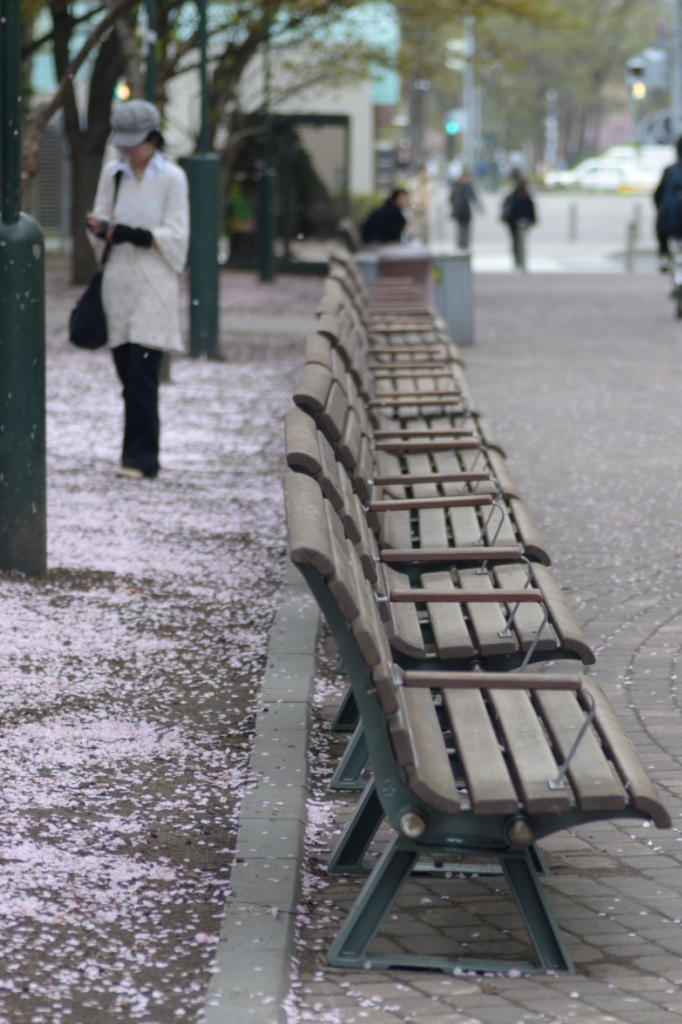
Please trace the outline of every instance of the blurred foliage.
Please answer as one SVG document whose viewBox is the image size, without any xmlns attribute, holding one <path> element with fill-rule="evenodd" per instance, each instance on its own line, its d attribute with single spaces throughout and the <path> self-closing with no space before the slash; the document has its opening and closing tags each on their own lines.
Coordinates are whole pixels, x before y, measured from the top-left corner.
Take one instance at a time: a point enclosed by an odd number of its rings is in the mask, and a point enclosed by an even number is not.
<svg viewBox="0 0 682 1024">
<path fill-rule="evenodd" d="M 669 5 L 663 0 L 556 0 L 556 10 L 561 23 L 560 32 L 550 26 L 524 25 L 506 16 L 493 17 L 482 24 L 478 39 L 477 77 L 484 90 L 483 127 L 490 148 L 500 146 L 508 150 L 532 146 L 535 160 L 542 160 L 547 107 L 546 92 L 551 89 L 558 92 L 559 156 L 571 164 L 596 151 L 600 127 L 608 114 L 614 112 L 627 113 L 627 97 L 624 78 L 626 61 L 645 47 L 657 44 L 669 13 Z M 658 104 L 668 104 L 665 96 Z"/>
<path fill-rule="evenodd" d="M 364 194 L 352 194 L 350 200 L 350 219 L 360 228 L 368 216 L 373 210 L 382 205 L 386 198 L 386 195 L 378 191 Z"/>
</svg>

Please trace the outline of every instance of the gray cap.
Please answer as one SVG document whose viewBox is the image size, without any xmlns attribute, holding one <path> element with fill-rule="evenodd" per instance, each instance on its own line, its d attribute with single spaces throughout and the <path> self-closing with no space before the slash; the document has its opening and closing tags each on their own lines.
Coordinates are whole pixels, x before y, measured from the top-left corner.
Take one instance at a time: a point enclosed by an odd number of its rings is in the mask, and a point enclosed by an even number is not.
<svg viewBox="0 0 682 1024">
<path fill-rule="evenodd" d="M 110 121 L 112 130 L 111 143 L 120 147 L 135 147 L 144 141 L 152 130 L 160 130 L 161 118 L 159 110 L 154 104 L 143 100 L 130 100 L 115 107 L 112 111 Z"/>
</svg>

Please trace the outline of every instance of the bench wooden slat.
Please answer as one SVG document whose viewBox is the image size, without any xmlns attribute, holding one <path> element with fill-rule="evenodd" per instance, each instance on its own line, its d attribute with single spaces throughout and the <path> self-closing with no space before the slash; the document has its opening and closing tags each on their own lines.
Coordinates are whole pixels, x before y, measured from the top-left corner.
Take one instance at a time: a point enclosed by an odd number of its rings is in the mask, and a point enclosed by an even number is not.
<svg viewBox="0 0 682 1024">
<path fill-rule="evenodd" d="M 504 459 L 506 456 L 505 450 L 496 432 L 490 423 L 482 417 L 479 417 L 477 423 L 479 431 L 485 442 L 489 450 L 497 450 Z"/>
<path fill-rule="evenodd" d="M 458 792 L 432 697 L 428 691 L 401 690 L 398 695 L 405 728 L 409 737 L 414 760 L 412 764 L 404 766 L 410 789 L 430 806 L 445 813 L 454 814 L 459 812 L 462 800 Z"/>
<path fill-rule="evenodd" d="M 381 514 L 381 547 L 405 549 L 412 547 L 412 536 L 410 520 L 410 514 L 406 512 L 392 512 Z"/>
<path fill-rule="evenodd" d="M 373 474 L 373 460 L 368 438 L 363 435 L 361 439 L 358 460 L 353 472 L 353 480 L 354 486 L 361 500 L 365 502 L 369 501 L 371 496 L 371 490 L 367 481 L 370 480 Z"/>
<path fill-rule="evenodd" d="M 427 607 L 439 658 L 473 657 L 474 653 L 474 646 L 465 621 L 461 607 L 457 605 L 430 603 Z M 454 592 L 455 588 L 452 578 L 448 572 L 421 574 L 421 583 L 423 588 L 433 591 L 441 590 Z"/>
<path fill-rule="evenodd" d="M 551 565 L 551 557 L 541 534 L 535 523 L 528 507 L 521 499 L 510 499 L 510 505 L 521 541 L 528 556 L 545 566 Z"/>
<path fill-rule="evenodd" d="M 458 691 L 448 690 L 443 692 L 443 701 L 453 734 L 456 752 L 463 767 L 469 793 L 469 798 L 475 814 L 513 814 L 518 810 L 519 800 L 482 695 L 479 691 Z"/>
<path fill-rule="evenodd" d="M 466 547 L 474 545 L 481 535 L 481 525 L 474 508 L 450 508 L 447 512 L 456 546 L 461 547 Z"/>
<path fill-rule="evenodd" d="M 338 451 L 342 461 L 351 472 L 357 464 L 360 453 L 360 446 L 362 433 L 360 420 L 354 408 L 350 407 L 347 414 L 342 434 L 338 444 Z"/>
<path fill-rule="evenodd" d="M 335 459 L 332 447 L 322 432 L 317 430 L 318 449 L 322 471 L 318 474 L 317 479 L 324 494 L 337 510 L 343 506 L 343 493 L 341 489 L 341 484 L 338 464 Z"/>
<path fill-rule="evenodd" d="M 350 567 L 348 547 L 349 542 L 343 536 L 339 539 L 337 535 L 331 534 L 330 539 L 334 564 L 334 571 L 327 579 L 327 584 L 347 622 L 351 622 L 359 616 L 362 610 L 358 602 L 356 591 L 356 585 Z M 334 512 L 328 512 L 329 520 L 334 516 Z"/>
<path fill-rule="evenodd" d="M 562 646 L 578 655 L 585 664 L 595 664 L 595 656 L 581 629 L 578 625 L 554 576 L 548 568 L 538 565 L 534 565 L 533 570 L 537 585 L 542 589 L 552 622 Z"/>
<path fill-rule="evenodd" d="M 435 509 L 431 510 L 424 509 L 418 512 L 418 519 L 420 543 L 423 547 L 434 547 L 447 546 L 448 540 L 444 511 Z M 407 457 L 407 465 L 409 470 L 425 476 L 430 468 L 430 463 L 427 455 L 418 454 Z M 418 500 L 429 499 L 438 493 L 436 485 L 429 482 L 413 485 L 413 493 Z"/>
<path fill-rule="evenodd" d="M 331 371 L 332 367 L 332 353 L 333 349 L 332 342 L 323 333 L 309 334 L 305 340 L 305 362 L 317 362 Z"/>
<path fill-rule="evenodd" d="M 323 496 L 317 483 L 311 477 L 288 470 L 283 477 L 286 520 L 290 556 L 295 565 L 312 565 L 322 576 L 326 577 L 335 569 L 328 531 Z"/>
<path fill-rule="evenodd" d="M 351 630 L 365 663 L 371 669 L 383 662 L 392 661 L 387 635 L 380 619 L 379 614 L 370 585 L 364 578 L 361 564 L 355 551 L 351 547 L 349 551 L 352 571 L 356 586 L 356 593 L 361 610 L 360 616 L 351 623 Z"/>
<path fill-rule="evenodd" d="M 606 758 L 593 732 L 589 730 L 584 736 L 569 768 L 569 778 L 580 809 L 586 811 L 617 811 L 623 809 L 626 803 L 625 791 Z M 535 698 L 552 741 L 562 760 L 566 758 L 574 741 L 585 721 L 585 715 L 574 695 L 563 693 L 537 692 Z"/>
<path fill-rule="evenodd" d="M 515 636 L 501 637 L 497 634 L 505 628 L 506 620 L 499 603 L 503 598 L 500 591 L 495 592 L 492 581 L 488 575 L 478 575 L 474 569 L 459 570 L 459 582 L 463 590 L 469 589 L 495 603 L 486 605 L 473 603 L 467 606 L 467 610 L 479 650 L 483 656 L 511 654 L 517 650 L 517 642 Z"/>
<path fill-rule="evenodd" d="M 536 713 L 527 694 L 522 691 L 489 690 L 487 695 L 498 716 L 499 725 L 503 735 L 511 771 L 528 813 L 565 813 L 571 808 L 573 801 L 568 785 L 562 790 L 549 790 L 548 782 L 557 776 L 559 769 Z"/>
<path fill-rule="evenodd" d="M 293 468 L 299 468 L 314 476 L 320 473 L 322 469 L 319 450 L 316 425 L 313 419 L 300 409 L 293 409 L 288 411 L 285 417 L 285 448 L 287 463 Z"/>
<path fill-rule="evenodd" d="M 318 415 L 325 405 L 333 380 L 331 370 L 317 363 L 306 363 L 301 377 L 293 394 L 293 401 L 300 407 L 309 409 Z"/>
<path fill-rule="evenodd" d="M 611 757 L 622 782 L 626 788 L 633 806 L 642 813 L 649 815 L 659 828 L 671 828 L 670 815 L 662 803 L 641 761 L 631 740 L 623 728 L 610 704 L 596 681 L 587 676 L 587 686 L 597 705 L 595 725 L 600 736 Z"/>
<path fill-rule="evenodd" d="M 411 657 L 418 658 L 425 657 L 425 647 L 421 629 L 414 604 L 390 604 L 390 609 L 393 629 L 389 637 L 392 646 L 397 650 Z M 386 582 L 389 592 L 395 588 L 404 589 L 409 587 L 409 580 L 407 576 L 395 570 L 388 566 L 384 566 Z"/>
<path fill-rule="evenodd" d="M 491 516 L 489 511 L 484 509 L 482 514 L 486 523 L 485 534 L 488 543 L 491 543 L 495 537 L 495 543 L 508 546 L 517 543 L 517 537 L 507 510 L 502 504 L 501 507 L 501 513 L 497 508 Z M 502 515 L 502 521 L 499 520 Z"/>
<path fill-rule="evenodd" d="M 517 487 L 511 476 L 505 459 L 494 449 L 488 451 L 487 457 L 493 473 L 499 484 L 504 498 L 518 498 L 520 495 Z"/>
<path fill-rule="evenodd" d="M 521 649 L 526 652 L 533 642 L 543 620 L 543 614 L 540 608 L 529 605 L 521 605 L 518 609 L 514 619 L 513 628 L 518 638 Z M 514 566 L 498 566 L 492 571 L 498 586 L 505 588 L 521 588 L 527 580 L 527 572 L 525 567 L 521 565 Z M 541 636 L 536 647 L 537 651 L 552 651 L 556 649 L 558 642 L 552 624 L 546 623 Z"/>
<path fill-rule="evenodd" d="M 362 516 L 358 520 L 358 509 L 351 483 L 344 469 L 340 466 L 338 475 L 343 502 L 342 506 L 337 510 L 338 515 L 342 522 L 346 535 L 354 544 L 360 542 L 362 529 Z"/>
<path fill-rule="evenodd" d="M 320 422 L 329 435 L 334 441 L 338 441 L 342 434 L 348 409 L 348 399 L 338 380 L 333 380 L 324 408 L 318 413 Z"/>
</svg>

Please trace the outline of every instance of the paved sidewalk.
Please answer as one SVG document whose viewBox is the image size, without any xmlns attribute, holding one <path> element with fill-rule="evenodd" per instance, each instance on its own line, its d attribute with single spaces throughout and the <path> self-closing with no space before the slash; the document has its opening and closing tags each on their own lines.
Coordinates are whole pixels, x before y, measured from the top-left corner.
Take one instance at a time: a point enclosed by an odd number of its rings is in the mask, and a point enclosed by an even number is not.
<svg viewBox="0 0 682 1024">
<path fill-rule="evenodd" d="M 120 454 L 122 404 L 110 354 L 76 351 L 66 341 L 67 313 L 81 290 L 67 287 L 64 266 L 50 260 L 48 299 L 48 574 L 35 579 L 0 573 L 0 676 L 2 799 L 0 830 L 0 1024 L 162 1024 L 195 1020 L 206 1000 L 232 867 L 240 802 L 253 784 L 247 767 L 270 629 L 286 560 L 281 489 L 282 425 L 301 366 L 303 338 L 274 333 L 224 335 L 225 362 L 174 361 L 173 384 L 161 388 L 162 471 L 157 481 L 124 481 L 113 476 Z M 280 279 L 274 287 L 259 286 L 253 274 L 222 276 L 223 307 L 239 314 L 312 316 L 321 290 L 321 282 Z"/>
<path fill-rule="evenodd" d="M 625 822 L 595 824 L 557 835 L 542 843 L 551 874 L 543 883 L 579 972 L 576 977 L 454 977 L 418 972 L 345 972 L 328 968 L 324 953 L 362 880 L 326 877 L 323 864 L 353 806 L 354 795 L 333 795 L 325 787 L 344 739 L 330 736 L 328 726 L 345 684 L 333 675 L 333 652 L 323 639 L 312 743 L 314 795 L 309 807 L 308 852 L 299 917 L 299 958 L 288 1003 L 290 1020 L 346 1024 L 510 1024 L 575 1021 L 584 1024 L 657 1024 L 682 1018 L 682 715 L 678 695 L 678 665 L 682 640 L 682 324 L 674 322 L 662 280 L 653 276 L 487 276 L 477 279 L 476 346 L 466 353 L 469 379 L 483 409 L 507 445 L 510 468 L 547 539 L 558 576 L 588 636 L 598 650 L 597 674 L 667 801 L 675 826 L 669 833 Z M 511 954 L 528 945 L 521 922 L 499 879 L 411 883 L 379 941 L 422 953 L 465 950 L 470 957 L 494 950 Z"/>
</svg>

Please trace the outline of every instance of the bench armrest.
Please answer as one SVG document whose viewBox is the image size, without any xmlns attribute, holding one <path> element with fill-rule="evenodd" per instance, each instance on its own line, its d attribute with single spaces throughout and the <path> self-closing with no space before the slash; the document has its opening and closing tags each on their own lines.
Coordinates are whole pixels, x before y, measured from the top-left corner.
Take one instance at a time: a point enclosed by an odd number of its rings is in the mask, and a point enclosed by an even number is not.
<svg viewBox="0 0 682 1024">
<path fill-rule="evenodd" d="M 380 556 L 380 561 L 389 564 L 422 564 L 443 563 L 454 565 L 460 562 L 495 561 L 518 561 L 521 556 L 521 548 L 516 546 L 507 546 L 493 547 L 474 546 L 470 547 L 431 549 L 383 549 Z"/>
<path fill-rule="evenodd" d="M 539 603 L 543 603 L 543 596 L 541 591 L 533 588 L 517 589 L 512 590 L 502 589 L 492 589 L 485 591 L 462 590 L 444 591 L 433 591 L 417 588 L 405 590 L 391 590 L 388 599 L 393 603 Z"/>
<path fill-rule="evenodd" d="M 541 690 L 580 691 L 585 677 L 581 674 L 564 674 L 508 672 L 464 672 L 408 671 L 403 674 L 402 685 L 408 688 L 451 689 L 464 689 Z"/>
<path fill-rule="evenodd" d="M 469 494 L 449 497 L 445 496 L 439 496 L 431 498 L 412 498 L 371 501 L 368 507 L 369 512 L 383 512 L 403 510 L 440 509 L 459 507 L 472 507 L 489 506 L 494 502 L 490 494 L 473 495 Z"/>
</svg>

